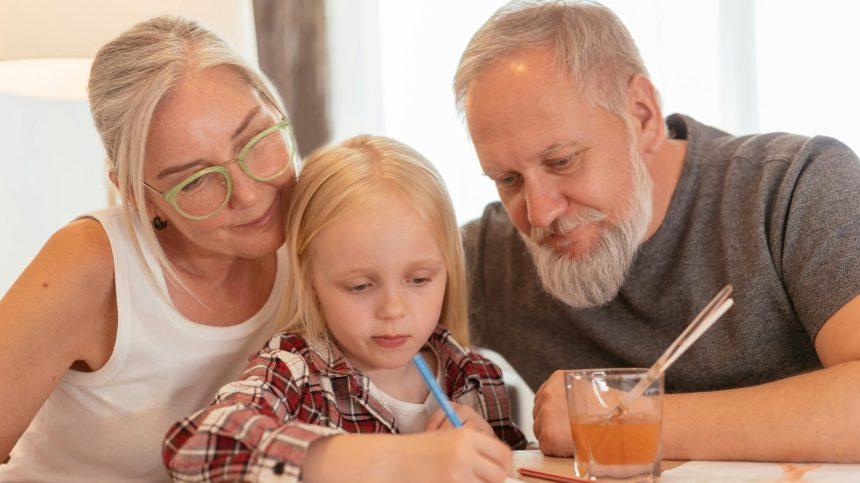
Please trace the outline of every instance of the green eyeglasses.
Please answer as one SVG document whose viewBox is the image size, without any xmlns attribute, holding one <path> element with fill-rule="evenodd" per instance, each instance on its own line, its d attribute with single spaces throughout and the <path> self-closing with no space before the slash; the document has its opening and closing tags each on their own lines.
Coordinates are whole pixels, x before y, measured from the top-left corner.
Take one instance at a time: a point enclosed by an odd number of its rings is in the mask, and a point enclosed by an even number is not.
<svg viewBox="0 0 860 483">
<path fill-rule="evenodd" d="M 233 182 L 227 167 L 236 162 L 249 177 L 259 182 L 271 181 L 285 173 L 292 164 L 296 151 L 296 143 L 288 119 L 284 119 L 275 125 L 255 135 L 240 151 L 238 157 L 222 165 L 207 167 L 196 172 L 165 192 L 160 191 L 145 183 L 146 187 L 159 194 L 184 217 L 194 220 L 203 220 L 216 215 L 228 202 L 233 192 Z"/>
</svg>

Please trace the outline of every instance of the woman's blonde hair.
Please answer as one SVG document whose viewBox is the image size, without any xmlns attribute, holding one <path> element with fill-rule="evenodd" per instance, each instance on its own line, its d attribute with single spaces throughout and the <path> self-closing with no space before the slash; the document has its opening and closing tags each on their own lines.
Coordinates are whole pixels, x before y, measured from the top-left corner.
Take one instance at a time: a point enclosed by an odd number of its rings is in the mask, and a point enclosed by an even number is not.
<svg viewBox="0 0 860 483">
<path fill-rule="evenodd" d="M 144 263 L 151 282 L 156 283 L 155 268 L 147 264 L 142 245 L 147 248 L 167 277 L 179 286 L 186 288 L 159 244 L 146 209 L 143 170 L 146 144 L 152 120 L 156 111 L 188 74 L 219 66 L 227 66 L 259 92 L 260 96 L 286 118 L 286 112 L 281 101 L 265 76 L 246 63 L 236 52 L 214 33 L 185 18 L 170 16 L 159 16 L 136 25 L 102 47 L 96 55 L 91 69 L 88 90 L 91 113 L 107 154 L 107 168 L 121 198 L 131 233 L 137 234 L 132 240 L 138 255 Z"/>
<path fill-rule="evenodd" d="M 298 182 L 291 190 L 287 219 L 287 250 L 289 254 L 291 275 L 286 298 L 283 330 L 318 340 L 328 338 L 323 316 L 317 305 L 311 282 L 309 262 L 309 247 L 319 233 L 328 225 L 359 210 L 364 210 L 393 196 L 407 203 L 423 221 L 433 235 L 442 255 L 447 272 L 447 283 L 439 323 L 450 331 L 460 344 L 468 346 L 468 298 L 465 265 L 460 233 L 451 201 L 442 178 L 430 162 L 409 146 L 388 137 L 360 135 L 333 146 L 319 149 L 304 160 Z"/>
</svg>

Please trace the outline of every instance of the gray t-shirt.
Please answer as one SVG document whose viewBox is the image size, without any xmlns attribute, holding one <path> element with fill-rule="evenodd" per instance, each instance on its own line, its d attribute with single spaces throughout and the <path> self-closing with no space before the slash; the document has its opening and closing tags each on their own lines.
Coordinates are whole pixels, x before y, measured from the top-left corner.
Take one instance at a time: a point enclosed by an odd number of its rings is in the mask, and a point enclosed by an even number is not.
<svg viewBox="0 0 860 483">
<path fill-rule="evenodd" d="M 678 114 L 666 119 L 673 137 L 689 141 L 683 169 L 665 218 L 655 235 L 643 244 L 617 297 L 605 306 L 587 310 L 573 310 L 541 290 L 530 256 L 500 203 L 489 204 L 481 218 L 466 225 L 464 235 L 472 285 L 471 310 L 474 343 L 501 352 L 535 390 L 555 369 L 650 366 L 704 305 L 727 283 L 733 284 L 735 306 L 667 371 L 666 391 L 679 392 L 713 390 L 754 385 L 821 368 L 813 343 L 817 332 L 834 312 L 860 293 L 860 168 L 856 154 L 834 139 L 780 133 L 735 137 Z"/>
</svg>

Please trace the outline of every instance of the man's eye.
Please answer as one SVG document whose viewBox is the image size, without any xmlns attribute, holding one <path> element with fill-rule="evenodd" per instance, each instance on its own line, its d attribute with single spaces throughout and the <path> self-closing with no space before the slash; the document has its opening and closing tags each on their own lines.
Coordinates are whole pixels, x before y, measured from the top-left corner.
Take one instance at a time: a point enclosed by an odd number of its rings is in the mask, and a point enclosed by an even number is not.
<svg viewBox="0 0 860 483">
<path fill-rule="evenodd" d="M 574 166 L 576 161 L 575 154 L 577 153 L 572 153 L 566 157 L 550 160 L 546 162 L 548 166 L 553 169 L 559 169 L 570 168 Z"/>
<path fill-rule="evenodd" d="M 507 175 L 500 178 L 496 179 L 496 183 L 501 186 L 506 187 L 510 187 L 515 185 L 519 179 L 519 175 L 512 173 Z"/>
<path fill-rule="evenodd" d="M 571 158 L 568 157 L 564 158 L 557 159 L 550 161 L 550 165 L 556 167 L 563 167 L 569 163 L 570 159 Z"/>
</svg>

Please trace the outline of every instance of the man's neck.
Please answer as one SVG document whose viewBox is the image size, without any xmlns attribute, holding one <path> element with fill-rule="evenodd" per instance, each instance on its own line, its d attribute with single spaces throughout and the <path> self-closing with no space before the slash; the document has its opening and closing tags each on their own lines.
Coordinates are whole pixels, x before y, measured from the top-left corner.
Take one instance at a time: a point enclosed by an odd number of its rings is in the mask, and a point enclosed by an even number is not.
<svg viewBox="0 0 860 483">
<path fill-rule="evenodd" d="M 679 181 L 686 157 L 687 147 L 687 141 L 669 139 L 664 142 L 656 153 L 646 165 L 654 184 L 652 195 L 652 204 L 653 208 L 652 219 L 645 239 L 650 239 L 656 232 L 662 224 L 668 210 L 673 195 Z"/>
</svg>

